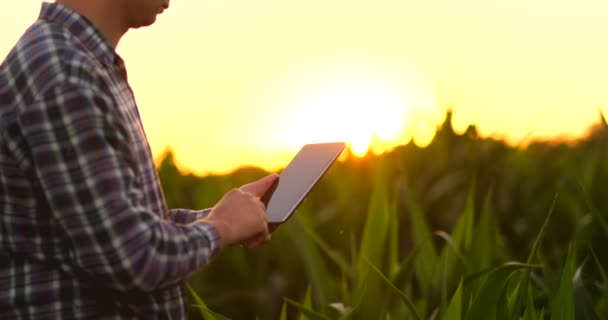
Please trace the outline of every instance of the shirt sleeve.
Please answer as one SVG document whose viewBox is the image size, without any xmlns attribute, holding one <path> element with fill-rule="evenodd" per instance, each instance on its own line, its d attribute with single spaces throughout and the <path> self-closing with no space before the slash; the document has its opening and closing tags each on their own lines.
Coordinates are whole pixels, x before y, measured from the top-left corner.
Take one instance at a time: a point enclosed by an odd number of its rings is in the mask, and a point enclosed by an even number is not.
<svg viewBox="0 0 608 320">
<path fill-rule="evenodd" d="M 63 262 L 68 267 L 93 276 L 105 285 L 121 290 L 151 291 L 180 282 L 191 273 L 209 262 L 218 249 L 219 235 L 212 225 L 199 222 L 189 224 L 199 213 L 174 212 L 184 224 L 162 219 L 163 213 L 150 212 L 144 201 L 131 140 L 128 129 L 110 97 L 95 88 L 72 84 L 65 84 L 49 91 L 39 100 L 22 111 L 18 118 L 25 151 L 29 154 L 29 168 L 35 176 L 53 217 L 63 230 L 62 241 L 68 244 L 71 260 Z"/>
<path fill-rule="evenodd" d="M 212 209 L 210 207 L 209 209 L 199 210 L 177 209 L 169 210 L 168 218 L 175 223 L 182 224 L 188 224 L 205 217 L 209 214 Z"/>
</svg>

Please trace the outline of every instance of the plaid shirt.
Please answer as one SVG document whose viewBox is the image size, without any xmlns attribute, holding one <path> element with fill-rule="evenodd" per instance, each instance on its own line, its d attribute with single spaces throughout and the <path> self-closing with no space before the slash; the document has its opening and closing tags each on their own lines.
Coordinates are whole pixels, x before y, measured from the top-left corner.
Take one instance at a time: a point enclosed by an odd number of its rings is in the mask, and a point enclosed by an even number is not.
<svg viewBox="0 0 608 320">
<path fill-rule="evenodd" d="M 185 319 L 182 282 L 187 276 L 208 262 L 218 249 L 218 233 L 211 225 L 193 221 L 206 215 L 209 211 L 168 210 L 164 198 L 122 59 L 87 19 L 61 5 L 44 3 L 39 18 L 25 33 L 0 67 L 0 319 L 69 319 L 76 318 L 115 319 L 132 318 L 155 319 Z"/>
</svg>

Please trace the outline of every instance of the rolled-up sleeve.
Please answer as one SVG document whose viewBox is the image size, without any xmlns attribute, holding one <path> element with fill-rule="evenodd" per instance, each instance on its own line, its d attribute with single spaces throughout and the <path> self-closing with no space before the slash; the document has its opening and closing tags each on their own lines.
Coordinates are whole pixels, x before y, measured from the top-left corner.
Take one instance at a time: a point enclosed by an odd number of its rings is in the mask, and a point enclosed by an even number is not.
<svg viewBox="0 0 608 320">
<path fill-rule="evenodd" d="M 209 262 L 218 249 L 219 235 L 213 226 L 196 220 L 206 215 L 209 211 L 174 211 L 167 214 L 174 219 L 163 220 L 164 213 L 153 212 L 145 205 L 137 169 L 137 163 L 133 154 L 128 128 L 120 116 L 112 110 L 114 106 L 110 97 L 92 87 L 88 88 L 81 85 L 65 84 L 48 91 L 43 97 L 23 110 L 18 117 L 23 145 L 17 147 L 24 148 L 31 161 L 25 164 L 36 177 L 52 215 L 64 232 L 64 242 L 69 243 L 70 259 L 63 263 L 97 277 L 103 284 L 117 289 L 151 291 L 181 281 L 191 273 Z"/>
</svg>

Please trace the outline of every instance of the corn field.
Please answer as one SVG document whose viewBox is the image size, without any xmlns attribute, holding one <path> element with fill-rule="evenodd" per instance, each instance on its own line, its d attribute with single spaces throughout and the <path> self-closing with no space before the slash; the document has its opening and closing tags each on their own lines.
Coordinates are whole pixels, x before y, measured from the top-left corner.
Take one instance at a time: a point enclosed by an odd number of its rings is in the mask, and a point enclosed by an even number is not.
<svg viewBox="0 0 608 320">
<path fill-rule="evenodd" d="M 479 137 L 472 126 L 462 136 L 453 132 L 450 114 L 430 145 L 422 149 L 410 143 L 382 155 L 358 158 L 351 155 L 334 165 L 288 223 L 278 229 L 269 243 L 252 250 L 237 247 L 227 248 L 210 265 L 191 277 L 187 285 L 189 319 L 440 319 L 444 320 L 479 319 L 529 320 L 544 319 L 608 319 L 608 222 L 608 127 L 603 116 L 584 139 L 573 141 L 537 141 L 524 146 L 510 146 L 501 141 Z M 208 208 L 214 205 L 225 192 L 267 174 L 258 168 L 243 168 L 229 175 L 199 177 L 181 174 L 173 163 L 172 154 L 167 154 L 158 169 L 170 207 Z"/>
</svg>

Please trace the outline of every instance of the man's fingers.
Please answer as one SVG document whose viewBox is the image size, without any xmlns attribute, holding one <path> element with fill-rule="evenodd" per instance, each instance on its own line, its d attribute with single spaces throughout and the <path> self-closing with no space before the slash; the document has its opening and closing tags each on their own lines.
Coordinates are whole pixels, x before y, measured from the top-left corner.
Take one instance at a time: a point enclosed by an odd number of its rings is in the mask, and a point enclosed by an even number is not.
<svg viewBox="0 0 608 320">
<path fill-rule="evenodd" d="M 245 241 L 243 244 L 243 246 L 249 249 L 256 247 L 270 240 L 271 238 L 271 234 L 265 233 L 267 234 L 261 234 Z"/>
<path fill-rule="evenodd" d="M 241 191 L 250 193 L 258 197 L 261 197 L 272 185 L 279 177 L 277 174 L 271 174 L 261 179 L 256 181 L 245 185 L 239 188 Z"/>
</svg>

